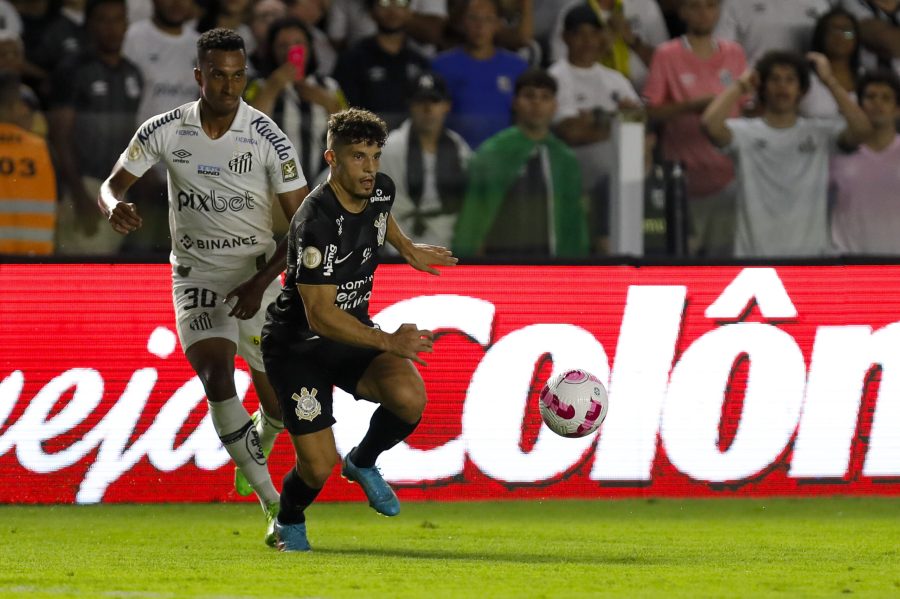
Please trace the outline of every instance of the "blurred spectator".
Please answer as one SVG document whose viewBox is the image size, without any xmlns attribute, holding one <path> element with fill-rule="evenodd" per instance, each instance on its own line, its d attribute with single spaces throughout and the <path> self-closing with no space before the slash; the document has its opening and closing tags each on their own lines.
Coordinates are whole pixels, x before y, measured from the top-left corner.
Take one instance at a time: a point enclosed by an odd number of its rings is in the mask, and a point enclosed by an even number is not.
<svg viewBox="0 0 900 599">
<path fill-rule="evenodd" d="M 74 23 L 79 26 L 83 26 L 85 20 L 84 15 L 84 11 L 86 3 L 85 0 L 62 0 L 62 6 L 61 10 L 62 14 L 68 18 Z"/>
<path fill-rule="evenodd" d="M 412 15 L 404 0 L 369 0 L 372 15 L 378 26 L 378 33 L 371 37 L 364 39 L 342 54 L 335 72 L 335 76 L 350 106 L 364 108 L 376 113 L 384 119 L 390 128 L 396 128 L 407 117 L 409 97 L 419 75 L 428 69 L 428 60 L 410 46 L 406 33 L 406 26 Z"/>
<path fill-rule="evenodd" d="M 287 8 L 282 0 L 256 0 L 253 4 L 250 22 L 251 31 L 253 35 L 255 48 L 253 52 L 248 52 L 248 64 L 253 76 L 260 77 L 268 76 L 275 67 L 270 62 L 271 53 L 267 45 L 267 40 L 269 29 L 273 22 L 287 15 Z"/>
<path fill-rule="evenodd" d="M 841 8 L 835 8 L 819 18 L 814 29 L 811 50 L 827 56 L 834 75 L 843 88 L 855 99 L 857 78 L 860 74 L 859 24 L 852 14 Z M 836 103 L 826 87 L 814 74 L 811 78 L 810 89 L 801 102 L 800 109 L 801 116 L 820 118 L 838 118 L 840 114 Z"/>
<path fill-rule="evenodd" d="M 685 171 L 686 186 L 691 222 L 692 240 L 690 247 L 692 253 L 709 256 L 728 256 L 733 252 L 736 190 L 733 162 L 713 147 L 700 128 L 700 116 L 714 98 L 746 70 L 744 51 L 734 42 L 714 38 L 713 32 L 720 13 L 720 0 L 682 0 L 680 14 L 687 31 L 684 36 L 660 45 L 655 52 L 644 92 L 650 119 L 663 124 L 662 147 L 664 160 L 680 162 Z M 730 116 L 739 116 L 736 104 Z"/>
<path fill-rule="evenodd" d="M 26 66 L 24 55 L 24 46 L 20 38 L 11 32 L 0 31 L 0 71 L 8 71 L 16 75 L 22 80 Z M 35 134 L 46 138 L 48 133 L 48 127 L 45 115 L 41 109 L 40 102 L 35 91 L 23 82 L 21 85 L 23 97 L 30 112 L 30 125 L 25 128 Z"/>
<path fill-rule="evenodd" d="M 297 18 L 306 24 L 312 37 L 311 44 L 317 56 L 317 73 L 324 75 L 330 75 L 334 70 L 338 59 L 338 55 L 325 32 L 320 27 L 327 9 L 327 0 L 285 0 L 289 15 Z"/>
<path fill-rule="evenodd" d="M 446 118 L 451 108 L 449 93 L 445 83 L 438 75 L 426 73 L 419 77 L 416 88 L 411 97 L 410 118 L 388 135 L 381 158 L 381 170 L 394 180 L 396 188 L 392 214 L 406 234 L 415 242 L 451 247 L 455 225 L 466 189 L 466 167 L 472 151 L 460 135 L 445 127 Z"/>
<path fill-rule="evenodd" d="M 860 40 L 865 49 L 863 56 L 864 67 L 871 68 L 878 66 L 885 68 L 892 68 L 895 72 L 900 73 L 900 0 L 843 0 L 843 5 L 860 22 Z"/>
<path fill-rule="evenodd" d="M 127 26 L 126 0 L 89 0 L 85 13 L 86 45 L 81 54 L 61 64 L 53 78 L 50 118 L 50 135 L 62 189 L 57 230 L 57 253 L 82 255 L 93 254 L 115 254 L 121 246 L 124 237 L 110 228 L 96 205 L 100 185 L 119 157 L 118 149 L 126 146 L 131 138 L 143 84 L 139 69 L 120 54 Z"/>
<path fill-rule="evenodd" d="M 589 246 L 586 211 L 582 201 L 579 165 L 571 150 L 550 132 L 550 128 L 556 108 L 557 83 L 547 72 L 532 69 L 516 80 L 514 101 L 515 125 L 489 138 L 473 156 L 469 166 L 469 184 L 455 230 L 453 250 L 460 257 L 479 255 L 494 257 L 580 257 L 589 255 Z"/>
<path fill-rule="evenodd" d="M 715 33 L 718 37 L 738 42 L 744 49 L 749 64 L 755 64 L 767 51 L 776 50 L 806 52 L 810 47 L 814 26 L 819 17 L 827 12 L 839 0 L 723 0 L 723 11 Z"/>
<path fill-rule="evenodd" d="M 56 213 L 56 196 L 55 177 L 46 141 L 26 130 L 31 118 L 30 110 L 22 98 L 20 79 L 15 73 L 0 71 L 0 153 L 10 164 L 9 173 L 5 168 L 0 176 L 0 254 L 44 255 L 53 253 L 53 241 Z"/>
<path fill-rule="evenodd" d="M 509 51 L 497 48 L 494 39 L 501 25 L 499 0 L 468 0 L 464 14 L 466 42 L 464 47 L 450 50 L 439 55 L 432 61 L 432 68 L 446 80 L 451 94 L 452 108 L 448 123 L 449 127 L 460 134 L 473 149 L 488 137 L 509 126 L 514 82 L 528 67 L 525 61 Z"/>
<path fill-rule="evenodd" d="M 795 53 L 773 51 L 765 55 L 754 70 L 748 71 L 716 97 L 703 114 L 702 121 L 705 132 L 717 146 L 728 149 L 735 157 L 738 183 L 738 200 L 735 253 L 739 257 L 783 257 L 824 255 L 830 247 L 827 219 L 828 159 L 838 144 L 847 149 L 866 140 L 872 128 L 865 114 L 843 89 L 831 72 L 827 58 L 820 54 L 810 53 L 805 57 Z M 809 88 L 809 71 L 806 60 L 814 62 L 819 77 L 833 95 L 847 123 L 836 120 L 805 119 L 797 114 L 801 97 Z M 727 118 L 739 98 L 756 88 L 763 113 L 759 118 Z"/>
<path fill-rule="evenodd" d="M 686 30 L 685 25 L 680 15 L 680 10 L 683 0 L 657 0 L 666 23 L 667 29 L 673 38 L 678 37 L 684 34 Z"/>
<path fill-rule="evenodd" d="M 897 200 L 897 191 L 900 187 L 900 139 L 897 135 L 896 123 L 900 115 L 900 80 L 892 70 L 883 69 L 863 77 L 859 85 L 859 103 L 873 125 L 873 133 L 857 152 L 849 155 L 837 155 L 832 159 L 831 180 L 835 193 L 835 201 L 832 214 L 832 238 L 837 252 L 845 254 L 857 254 L 900 255 L 900 204 Z"/>
<path fill-rule="evenodd" d="M 499 4 L 501 8 L 501 26 L 495 37 L 497 46 L 516 52 L 520 56 L 530 65 L 537 67 L 542 63 L 543 51 L 540 45 L 534 38 L 534 0 L 500 0 Z M 465 9 L 467 4 L 467 0 L 449 0 L 448 6 L 449 20 L 444 42 L 447 47 L 465 44 Z"/>
<path fill-rule="evenodd" d="M 0 0 L 0 32 L 8 32 L 21 37 L 23 27 L 21 19 L 17 10 L 8 0 Z"/>
<path fill-rule="evenodd" d="M 297 18 L 288 17 L 275 21 L 271 26 L 267 45 L 270 49 L 271 61 L 276 67 L 266 80 L 256 80 L 249 85 L 245 95 L 247 100 L 255 107 L 271 117 L 288 137 L 298 153 L 303 173 L 310 181 L 315 180 L 324 168 L 323 154 L 326 148 L 326 138 L 327 122 L 330 115 L 342 109 L 344 105 L 338 84 L 334 79 L 317 74 L 315 52 L 310 46 L 310 35 L 308 27 Z M 305 65 L 302 74 L 288 58 L 289 51 L 296 46 L 304 47 Z"/>
<path fill-rule="evenodd" d="M 629 81 L 621 73 L 596 62 L 596 58 L 608 49 L 610 41 L 609 31 L 592 8 L 586 5 L 576 5 L 565 16 L 563 36 L 568 49 L 567 57 L 553 64 L 548 71 L 559 85 L 555 130 L 561 139 L 574 148 L 581 170 L 582 189 L 594 213 L 603 212 L 602 217 L 606 221 L 606 210 L 600 207 L 608 196 L 610 176 L 616 165 L 616 149 L 610 137 L 613 116 L 622 108 L 640 107 L 639 97 Z M 594 227 L 591 233 L 596 234 L 600 231 Z"/>
<path fill-rule="evenodd" d="M 130 24 L 127 30 L 122 52 L 125 57 L 138 66 L 143 76 L 145 85 L 137 115 L 135 126 L 154 115 L 163 113 L 196 99 L 199 95 L 199 89 L 193 75 L 196 52 L 196 44 L 199 34 L 192 28 L 185 25 L 192 16 L 192 0 L 153 0 L 154 12 L 152 19 Z"/>
<path fill-rule="evenodd" d="M 256 43 L 252 30 L 248 24 L 251 14 L 251 7 L 253 0 L 210 0 L 206 4 L 206 8 L 204 12 L 196 22 L 196 31 L 201 34 L 211 29 L 220 27 L 234 30 L 243 38 L 248 56 L 256 50 Z"/>
<path fill-rule="evenodd" d="M 657 0 L 569 0 L 558 14 L 551 42 L 551 58 L 556 61 L 564 59 L 567 51 L 563 36 L 565 16 L 571 8 L 580 5 L 590 6 L 609 27 L 612 34 L 611 43 L 599 60 L 605 65 L 618 71 L 624 75 L 638 88 L 643 86 L 655 47 L 669 39 L 669 34 Z"/>
<path fill-rule="evenodd" d="M 328 13 L 327 34 L 332 41 L 339 49 L 352 46 L 377 32 L 377 27 L 369 8 L 370 0 L 333 0 Z M 405 26 L 405 30 L 416 49 L 426 55 L 433 55 L 436 46 L 442 42 L 448 14 L 447 0 L 408 0 L 407 5 L 412 14 Z"/>
<path fill-rule="evenodd" d="M 49 94 L 50 76 L 62 60 L 78 53 L 81 43 L 81 32 L 78 25 L 61 13 L 62 0 L 14 0 L 14 4 L 20 14 L 23 24 L 22 39 L 25 51 L 25 64 L 21 79 L 37 93 L 44 108 Z"/>
</svg>

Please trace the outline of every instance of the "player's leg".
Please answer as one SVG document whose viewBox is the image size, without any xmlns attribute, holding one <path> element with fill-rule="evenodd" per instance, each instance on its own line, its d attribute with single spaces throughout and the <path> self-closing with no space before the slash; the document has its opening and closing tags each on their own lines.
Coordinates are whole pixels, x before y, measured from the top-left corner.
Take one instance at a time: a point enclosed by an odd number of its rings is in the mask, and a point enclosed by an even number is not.
<svg viewBox="0 0 900 599">
<path fill-rule="evenodd" d="M 265 322 L 265 314 L 268 304 L 275 300 L 280 292 L 280 281 L 274 280 L 267 288 L 262 299 L 262 307 L 253 318 L 246 320 L 236 320 L 238 331 L 238 354 L 242 356 L 249 365 L 252 379 L 259 402 L 259 409 L 251 415 L 265 456 L 269 456 L 278 434 L 284 429 L 280 405 L 266 373 L 261 350 L 261 332 Z M 249 482 L 241 469 L 235 467 L 235 488 L 238 494 L 245 496 L 252 492 Z"/>
<path fill-rule="evenodd" d="M 344 476 L 361 484 L 373 508 L 380 513 L 390 516 L 397 515 L 400 507 L 398 498 L 374 465 L 381 453 L 390 449 L 406 438 L 414 431 L 420 420 L 425 407 L 426 397 L 424 382 L 411 361 L 383 352 L 371 362 L 356 386 L 356 396 L 372 400 L 380 404 L 371 417 L 369 429 L 360 443 L 345 458 L 342 471 Z"/>
<path fill-rule="evenodd" d="M 303 435 L 291 435 L 297 459 L 295 465 L 284 478 L 280 503 L 280 510 L 275 527 L 279 540 L 279 547 L 284 551 L 305 551 L 311 549 L 307 539 L 305 510 L 311 505 L 323 487 L 339 459 L 331 427 L 323 430 Z"/>
<path fill-rule="evenodd" d="M 224 446 L 236 464 L 244 473 L 252 488 L 257 494 L 264 509 L 280 499 L 272 483 L 265 456 L 262 450 L 258 434 L 247 411 L 238 397 L 234 383 L 234 360 L 236 349 L 235 344 L 228 339 L 215 337 L 196 341 L 187 348 L 185 354 L 201 381 L 207 394 L 209 410 L 215 428 Z"/>
</svg>

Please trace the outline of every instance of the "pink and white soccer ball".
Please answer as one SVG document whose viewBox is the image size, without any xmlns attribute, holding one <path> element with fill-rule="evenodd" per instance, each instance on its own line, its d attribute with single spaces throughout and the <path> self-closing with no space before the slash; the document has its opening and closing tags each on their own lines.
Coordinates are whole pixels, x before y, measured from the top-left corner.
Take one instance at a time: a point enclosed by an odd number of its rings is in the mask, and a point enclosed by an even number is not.
<svg viewBox="0 0 900 599">
<path fill-rule="evenodd" d="M 583 437 L 596 431 L 605 419 L 609 408 L 608 394 L 603 383 L 593 375 L 583 370 L 576 369 L 566 371 L 550 379 L 540 393 L 540 410 L 543 421 L 553 432 L 565 437 Z"/>
</svg>

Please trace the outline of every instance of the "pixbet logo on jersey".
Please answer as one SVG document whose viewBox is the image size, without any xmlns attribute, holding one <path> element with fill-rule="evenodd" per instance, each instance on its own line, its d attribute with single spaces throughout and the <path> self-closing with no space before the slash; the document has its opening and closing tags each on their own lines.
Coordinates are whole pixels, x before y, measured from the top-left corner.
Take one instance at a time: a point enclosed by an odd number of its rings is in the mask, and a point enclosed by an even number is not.
<svg viewBox="0 0 900 599">
<path fill-rule="evenodd" d="M 381 266 L 372 297 L 374 320 L 387 332 L 408 321 L 436 332 L 435 350 L 422 372 L 430 398 L 423 422 L 412 438 L 383 455 L 379 462 L 388 480 L 414 485 L 400 494 L 425 499 L 794 494 L 900 492 L 900 267 L 859 266 L 759 268 L 721 267 L 459 267 L 448 269 L 420 296 L 421 278 L 406 266 Z M 177 349 L 171 305 L 170 269 L 163 265 L 6 265 L 0 265 L 0 365 L 0 474 L 13 484 L 0 486 L 0 502 L 225 500 L 231 491 L 229 460 L 208 419 L 202 386 Z M 536 393 L 551 371 L 581 367 L 609 383 L 610 415 L 597 434 L 581 439 L 565 439 L 540 426 Z M 340 452 L 349 451 L 368 427 L 371 406 L 335 392 L 335 437 Z M 43 307 L 58 296 L 68 312 L 50 332 Z M 289 443 L 278 446 L 269 463 L 274 472 L 285 472 L 292 463 Z M 338 481 L 325 488 L 323 500 L 355 498 L 350 486 Z M 236 388 L 243 399 L 251 380 L 245 368 L 237 368 Z M 590 296 L 549 292 L 572 284 L 594 290 Z M 111 299 L 100 306 L 87 300 L 98 295 Z M 140 288 L 120 284 L 124 280 L 141 280 Z M 72 290 L 69 280 L 90 282 Z M 105 326 L 94 326 L 101 308 Z"/>
<path fill-rule="evenodd" d="M 228 211 L 238 212 L 246 209 L 252 211 L 255 207 L 255 198 L 247 191 L 240 195 L 234 195 L 228 196 L 214 190 L 205 193 L 190 189 L 188 190 L 179 190 L 176 196 L 177 200 L 177 208 L 179 212 L 186 210 L 194 210 L 202 212 L 215 212 L 222 213 Z"/>
</svg>

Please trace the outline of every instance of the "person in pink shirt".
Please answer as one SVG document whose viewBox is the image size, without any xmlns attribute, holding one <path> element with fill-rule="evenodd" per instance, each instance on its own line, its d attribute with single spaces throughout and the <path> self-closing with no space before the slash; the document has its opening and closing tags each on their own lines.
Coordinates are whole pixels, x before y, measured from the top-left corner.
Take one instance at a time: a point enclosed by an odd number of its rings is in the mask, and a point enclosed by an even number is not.
<svg viewBox="0 0 900 599">
<path fill-rule="evenodd" d="M 643 92 L 650 119 L 663 124 L 662 147 L 664 160 L 681 162 L 686 174 L 686 185 L 691 223 L 691 252 L 698 255 L 713 256 L 727 256 L 732 253 L 734 232 L 736 191 L 733 165 L 730 159 L 715 148 L 701 131 L 700 116 L 715 96 L 741 75 L 746 68 L 745 52 L 737 43 L 715 38 L 713 33 L 721 11 L 721 0 L 682 0 L 680 15 L 686 26 L 686 34 L 657 47 Z"/>
<path fill-rule="evenodd" d="M 900 198 L 897 191 L 900 187 L 900 138 L 897 134 L 896 122 L 900 115 L 900 80 L 893 71 L 886 69 L 865 74 L 858 85 L 859 104 L 872 123 L 874 131 L 855 153 L 834 155 L 831 165 L 831 182 L 834 198 L 831 224 L 832 240 L 837 251 L 843 254 L 887 255 L 900 256 Z"/>
</svg>

